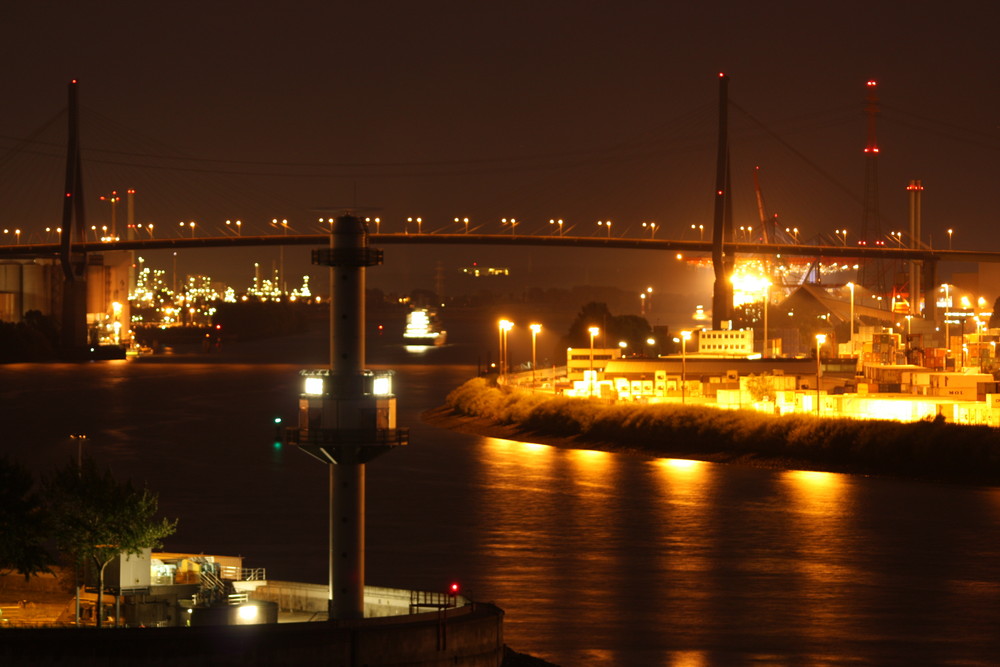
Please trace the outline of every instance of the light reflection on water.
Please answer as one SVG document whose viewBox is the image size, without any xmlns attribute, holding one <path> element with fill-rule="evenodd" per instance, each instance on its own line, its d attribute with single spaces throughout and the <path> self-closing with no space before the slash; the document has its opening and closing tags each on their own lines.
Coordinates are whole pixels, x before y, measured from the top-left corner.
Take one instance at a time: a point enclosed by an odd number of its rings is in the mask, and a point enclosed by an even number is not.
<svg viewBox="0 0 1000 667">
<path fill-rule="evenodd" d="M 991 664 L 1000 647 L 1000 491 L 799 471 L 774 471 L 673 459 L 649 459 L 466 435 L 419 424 L 418 413 L 441 403 L 444 393 L 467 377 L 469 368 L 428 365 L 397 366 L 402 424 L 412 426 L 411 445 L 369 464 L 369 583 L 431 590 L 458 575 L 465 591 L 506 609 L 505 632 L 509 645 L 563 665 L 695 667 L 738 664 Z M 182 521 L 172 549 L 246 554 L 249 566 L 266 565 L 279 577 L 321 581 L 325 573 L 326 472 L 299 452 L 273 447 L 273 415 L 294 416 L 299 367 L 286 365 L 120 364 L 0 366 L 0 413 L 6 427 L 0 452 L 16 455 L 38 472 L 76 456 L 70 433 L 85 433 L 96 458 L 161 492 L 161 507 Z"/>
</svg>

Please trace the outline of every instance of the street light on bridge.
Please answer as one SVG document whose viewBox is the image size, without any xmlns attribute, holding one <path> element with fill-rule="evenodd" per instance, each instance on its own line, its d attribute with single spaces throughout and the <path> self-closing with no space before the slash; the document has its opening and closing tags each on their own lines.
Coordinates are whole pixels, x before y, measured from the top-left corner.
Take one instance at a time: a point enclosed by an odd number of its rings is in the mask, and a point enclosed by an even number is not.
<svg viewBox="0 0 1000 667">
<path fill-rule="evenodd" d="M 242 223 L 239 219 L 234 222 L 230 220 L 226 220 L 225 223 L 227 225 L 227 229 L 234 230 L 235 236 L 241 236 L 241 227 Z"/>
<path fill-rule="evenodd" d="M 503 226 L 509 225 L 511 230 L 511 235 L 514 236 L 515 234 L 516 225 L 519 224 L 516 218 L 502 218 L 501 222 Z"/>
<path fill-rule="evenodd" d="M 375 224 L 376 234 L 380 233 L 380 223 L 381 221 L 379 217 L 372 218 L 366 217 L 365 219 L 366 225 L 370 225 L 373 221 Z M 331 218 L 331 224 L 334 222 Z"/>
<path fill-rule="evenodd" d="M 952 242 L 953 230 L 954 229 L 950 228 L 946 230 L 948 235 L 949 241 L 949 250 L 952 250 Z"/>
<path fill-rule="evenodd" d="M 655 237 L 656 229 L 657 231 L 657 226 L 655 222 L 643 222 L 642 225 L 643 228 L 648 228 L 650 233 L 650 237 L 651 239 Z"/>
<path fill-rule="evenodd" d="M 563 229 L 564 221 L 561 219 L 550 219 L 549 222 L 550 225 L 558 225 L 558 234 L 560 237 L 563 236 Z"/>
<path fill-rule="evenodd" d="M 417 234 L 421 234 L 422 218 L 420 217 L 408 217 L 406 222 L 411 223 L 416 222 L 417 226 Z M 407 232 L 408 234 L 408 229 Z"/>
<path fill-rule="evenodd" d="M 607 237 L 610 238 L 611 236 L 611 231 L 612 221 L 609 220 L 605 221 L 600 220 L 596 222 L 598 226 L 605 226 L 607 230 Z"/>
<path fill-rule="evenodd" d="M 464 223 L 464 233 L 467 234 L 469 233 L 469 227 L 470 219 L 467 217 L 461 218 L 455 217 L 453 221 L 457 224 Z"/>
<path fill-rule="evenodd" d="M 699 240 L 702 241 L 704 240 L 704 224 L 691 224 L 691 229 L 699 231 Z"/>
</svg>

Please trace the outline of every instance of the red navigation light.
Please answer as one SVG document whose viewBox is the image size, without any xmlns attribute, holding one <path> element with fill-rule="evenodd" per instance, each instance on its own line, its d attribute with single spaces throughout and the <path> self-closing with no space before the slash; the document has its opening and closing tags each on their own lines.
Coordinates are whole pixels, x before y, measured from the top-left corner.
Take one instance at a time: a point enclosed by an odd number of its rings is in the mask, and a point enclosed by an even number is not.
<svg viewBox="0 0 1000 667">
<path fill-rule="evenodd" d="M 449 595 L 454 596 L 456 596 L 459 592 L 459 588 L 460 588 L 458 583 L 452 583 L 449 587 Z"/>
<path fill-rule="evenodd" d="M 723 72 L 719 72 L 718 74 L 719 78 L 721 78 L 725 77 L 725 74 Z"/>
<path fill-rule="evenodd" d="M 866 82 L 866 85 L 869 87 L 875 87 L 877 86 L 877 82 L 874 80 L 870 80 Z"/>
</svg>

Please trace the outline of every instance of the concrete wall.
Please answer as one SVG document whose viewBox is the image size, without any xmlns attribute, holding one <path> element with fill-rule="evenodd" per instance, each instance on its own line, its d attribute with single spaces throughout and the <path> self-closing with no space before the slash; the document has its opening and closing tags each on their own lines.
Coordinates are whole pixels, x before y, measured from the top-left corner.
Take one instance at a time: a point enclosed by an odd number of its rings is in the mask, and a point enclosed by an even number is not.
<svg viewBox="0 0 1000 667">
<path fill-rule="evenodd" d="M 327 614 L 329 596 L 328 585 L 268 580 L 260 581 L 233 582 L 238 592 L 247 592 L 251 599 L 278 603 L 279 610 Z M 453 599 L 444 594 L 439 594 L 372 586 L 365 586 L 364 599 L 364 613 L 366 618 L 406 615 L 410 613 L 412 603 L 417 602 L 430 608 L 436 603 L 448 604 L 453 601 L 460 607 L 470 602 L 462 596 L 457 596 Z"/>
<path fill-rule="evenodd" d="M 403 667 L 446 667 L 499 667 L 503 656 L 502 610 L 490 604 L 474 604 L 439 612 L 337 623 L 323 622 L 217 627 L 122 629 L 117 630 L 65 629 L 4 630 L 0 648 L 0 665 L 103 667 L 135 666 L 240 667 L 259 665 L 302 665 L 321 664 L 333 667 Z"/>
</svg>

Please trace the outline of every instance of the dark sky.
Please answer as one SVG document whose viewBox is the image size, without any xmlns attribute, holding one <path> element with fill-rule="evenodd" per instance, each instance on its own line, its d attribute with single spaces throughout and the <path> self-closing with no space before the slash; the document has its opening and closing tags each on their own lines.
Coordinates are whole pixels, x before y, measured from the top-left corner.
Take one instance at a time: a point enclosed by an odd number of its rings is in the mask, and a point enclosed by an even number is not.
<svg viewBox="0 0 1000 667">
<path fill-rule="evenodd" d="M 58 2 L 34 0 L 0 5 L 3 102 L 0 106 L 0 222 L 39 235 L 46 225 L 59 223 L 66 82 L 80 79 L 88 223 L 106 222 L 110 211 L 99 195 L 135 187 L 139 220 L 173 235 L 182 219 L 216 232 L 226 218 L 241 218 L 248 232 L 264 232 L 268 219 L 288 218 L 294 230 L 313 231 L 316 207 L 374 206 L 385 231 L 401 231 L 406 216 L 422 216 L 425 231 L 445 228 L 454 216 L 469 216 L 481 231 L 498 231 L 502 216 L 524 221 L 518 232 L 548 231 L 547 219 L 561 216 L 580 234 L 597 234 L 596 220 L 612 219 L 614 234 L 640 235 L 641 220 L 656 220 L 671 237 L 712 218 L 718 71 L 730 75 L 733 175 L 737 225 L 757 223 L 751 169 L 760 164 L 767 209 L 808 236 L 846 226 L 856 238 L 862 221 L 865 80 L 878 79 L 882 108 L 879 124 L 882 231 L 906 224 L 905 184 L 913 177 L 925 181 L 924 229 L 940 247 L 953 227 L 955 247 L 1000 248 L 997 220 L 1000 143 L 999 9 L 996 3 L 609 2 L 567 1 L 503 2 Z M 621 284 L 666 280 L 663 257 L 633 252 L 581 256 L 568 252 L 441 248 L 412 251 L 387 248 L 387 266 L 369 273 L 373 283 L 431 283 L 432 264 L 502 263 L 542 284 Z M 269 263 L 277 251 L 185 254 L 180 268 L 242 283 L 254 257 Z M 288 253 L 305 270 L 305 250 Z"/>
</svg>

